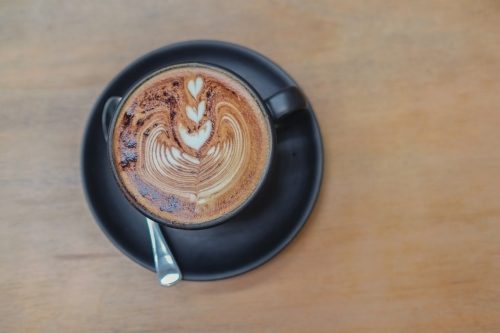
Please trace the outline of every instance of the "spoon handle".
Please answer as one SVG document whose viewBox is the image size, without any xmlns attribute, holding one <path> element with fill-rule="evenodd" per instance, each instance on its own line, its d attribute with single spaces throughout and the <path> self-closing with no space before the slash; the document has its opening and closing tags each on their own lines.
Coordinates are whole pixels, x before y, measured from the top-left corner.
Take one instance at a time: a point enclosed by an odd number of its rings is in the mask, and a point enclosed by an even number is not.
<svg viewBox="0 0 500 333">
<path fill-rule="evenodd" d="M 165 240 L 157 223 L 147 218 L 146 219 L 148 224 L 152 245 L 156 270 L 160 285 L 167 287 L 173 286 L 183 278 L 180 270 Z"/>
</svg>

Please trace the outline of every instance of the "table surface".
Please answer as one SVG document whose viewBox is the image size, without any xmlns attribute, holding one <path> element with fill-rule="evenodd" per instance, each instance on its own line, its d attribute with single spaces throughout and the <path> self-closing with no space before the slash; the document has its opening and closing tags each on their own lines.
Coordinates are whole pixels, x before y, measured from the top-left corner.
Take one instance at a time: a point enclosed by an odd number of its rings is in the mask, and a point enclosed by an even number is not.
<svg viewBox="0 0 500 333">
<path fill-rule="evenodd" d="M 212 1 L 31 1 L 2 0 L 0 8 L 0 332 L 500 332 L 500 2 L 495 0 L 445 1 Z M 89 211 L 82 188 L 79 156 L 84 128 L 91 108 L 106 84 L 125 66 L 143 54 L 169 43 L 194 39 L 212 39 L 228 41 L 252 48 L 278 63 L 301 85 L 315 109 L 324 142 L 325 164 L 323 183 L 315 209 L 303 230 L 287 248 L 268 263 L 242 276 L 214 282 L 182 282 L 173 288 L 160 288 L 154 275 L 119 252 L 102 233 Z"/>
</svg>

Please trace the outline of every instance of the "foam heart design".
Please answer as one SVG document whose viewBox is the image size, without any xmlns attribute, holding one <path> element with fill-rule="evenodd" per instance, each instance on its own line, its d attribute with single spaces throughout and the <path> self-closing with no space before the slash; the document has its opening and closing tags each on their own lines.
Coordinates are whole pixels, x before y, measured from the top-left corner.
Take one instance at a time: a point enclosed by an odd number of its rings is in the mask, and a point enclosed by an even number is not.
<svg viewBox="0 0 500 333">
<path fill-rule="evenodd" d="M 186 113 L 189 119 L 190 119 L 198 124 L 202 118 L 205 111 L 205 107 L 206 107 L 205 101 L 201 101 L 198 106 L 197 110 L 196 110 L 190 106 L 186 106 Z"/>
<path fill-rule="evenodd" d="M 198 131 L 199 132 L 190 133 L 186 127 L 181 123 L 179 126 L 179 131 L 181 138 L 186 145 L 192 148 L 197 150 L 206 142 L 209 137 L 211 133 L 212 127 L 212 123 L 209 119 Z"/>
<path fill-rule="evenodd" d="M 197 96 L 201 90 L 203 85 L 203 81 L 201 77 L 197 77 L 195 81 L 191 80 L 189 80 L 188 85 L 188 89 L 192 96 L 193 96 L 196 100 Z"/>
</svg>

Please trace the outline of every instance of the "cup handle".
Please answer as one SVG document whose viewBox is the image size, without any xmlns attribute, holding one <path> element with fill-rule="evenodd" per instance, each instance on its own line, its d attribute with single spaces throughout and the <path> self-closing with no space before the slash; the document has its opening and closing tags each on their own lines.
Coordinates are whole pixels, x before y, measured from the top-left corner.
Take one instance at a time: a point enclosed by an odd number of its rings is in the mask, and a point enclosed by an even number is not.
<svg viewBox="0 0 500 333">
<path fill-rule="evenodd" d="M 110 99 L 109 97 L 104 106 L 102 116 L 102 127 L 105 140 L 108 141 L 109 129 L 110 123 L 118 106 L 120 101 L 121 101 L 122 97 L 114 96 L 110 97 Z"/>
<path fill-rule="evenodd" d="M 264 101 L 271 112 L 275 121 L 279 121 L 286 116 L 300 110 L 304 110 L 307 106 L 307 102 L 302 92 L 295 86 L 290 86 L 279 91 Z"/>
</svg>

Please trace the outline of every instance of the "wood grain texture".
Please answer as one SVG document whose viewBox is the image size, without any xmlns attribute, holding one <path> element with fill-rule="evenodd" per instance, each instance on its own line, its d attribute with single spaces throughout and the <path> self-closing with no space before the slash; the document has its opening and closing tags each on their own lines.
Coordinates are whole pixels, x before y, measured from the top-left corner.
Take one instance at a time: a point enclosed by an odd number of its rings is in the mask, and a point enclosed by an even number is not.
<svg viewBox="0 0 500 333">
<path fill-rule="evenodd" d="M 110 1 L 2 0 L 0 10 L 0 332 L 468 332 L 500 332 L 500 2 L 495 0 L 443 1 L 298 1 Z M 80 145 L 89 111 L 106 84 L 125 66 L 148 51 L 171 43 L 191 39 L 218 39 L 250 47 L 276 61 L 298 81 L 315 108 L 324 140 L 325 176 L 319 199 L 308 224 L 290 246 L 264 266 L 236 278 L 208 283 L 183 282 L 170 290 L 158 287 L 155 275 L 127 259 L 106 239 L 92 218 L 83 195 L 79 169 Z"/>
</svg>

